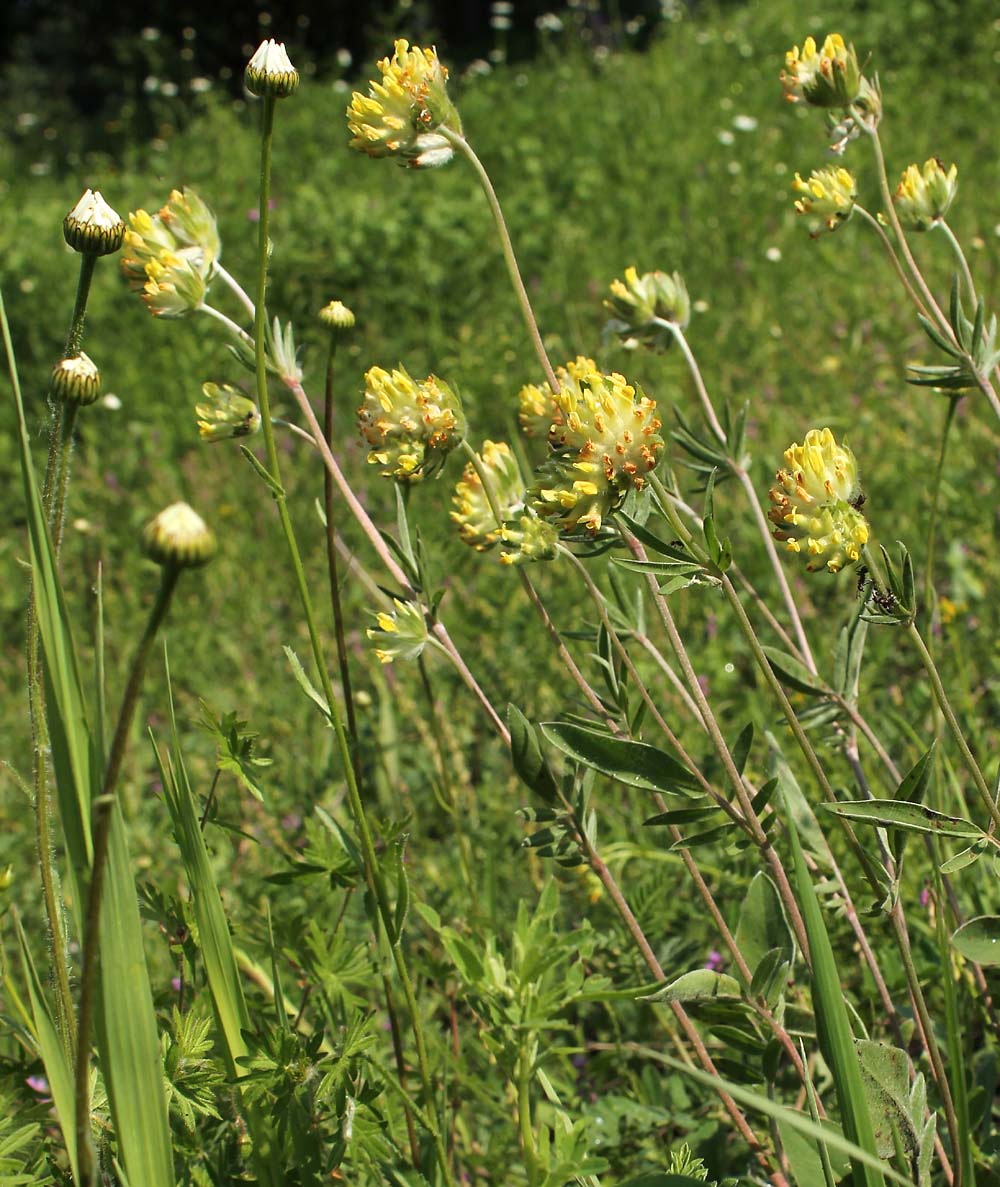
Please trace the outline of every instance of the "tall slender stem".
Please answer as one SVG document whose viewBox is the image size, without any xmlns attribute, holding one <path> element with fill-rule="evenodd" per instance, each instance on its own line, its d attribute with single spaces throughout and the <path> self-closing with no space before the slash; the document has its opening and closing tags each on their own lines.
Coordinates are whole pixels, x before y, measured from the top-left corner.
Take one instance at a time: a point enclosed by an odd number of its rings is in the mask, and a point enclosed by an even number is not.
<svg viewBox="0 0 1000 1187">
<path fill-rule="evenodd" d="M 880 240 L 901 283 L 904 287 L 918 313 L 927 318 L 931 317 L 929 311 L 914 288 L 901 263 L 893 245 L 878 220 L 865 208 L 856 203 L 854 211 L 861 216 L 874 231 Z"/>
<path fill-rule="evenodd" d="M 949 242 L 959 264 L 970 303 L 974 306 L 977 301 L 976 289 L 967 258 L 959 240 L 945 218 L 937 219 L 934 225 L 940 228 Z"/>
<path fill-rule="evenodd" d="M 927 534 L 924 594 L 925 609 L 929 620 L 933 617 L 933 604 L 934 582 L 933 578 L 936 531 L 940 499 L 942 479 L 949 435 L 962 394 L 950 395 L 941 434 L 939 452 L 933 482 L 932 495 Z"/>
<path fill-rule="evenodd" d="M 385 930 L 409 1015 L 431 1136 L 444 1181 L 451 1185 L 451 1174 L 441 1134 L 437 1100 L 412 980 L 399 936 L 394 931 L 394 916 L 376 855 L 374 842 L 357 784 L 351 752 L 323 652 L 304 569 L 282 485 L 267 386 L 265 340 L 270 181 L 275 99 L 271 94 L 263 99 L 259 201 L 258 267 L 254 330 L 257 389 L 268 469 L 275 484 L 274 494 L 310 639 L 315 664 L 326 700 L 348 793 L 348 802 L 361 845 L 365 880 Z M 317 443 L 326 444 L 310 406 L 311 423 Z"/>
<path fill-rule="evenodd" d="M 504 258 L 533 344 L 547 381 L 553 393 L 561 389 L 547 355 L 517 262 L 510 237 L 498 198 L 487 172 L 469 143 L 461 136 L 442 126 L 437 129 L 471 164 L 486 196 L 500 236 Z"/>
</svg>

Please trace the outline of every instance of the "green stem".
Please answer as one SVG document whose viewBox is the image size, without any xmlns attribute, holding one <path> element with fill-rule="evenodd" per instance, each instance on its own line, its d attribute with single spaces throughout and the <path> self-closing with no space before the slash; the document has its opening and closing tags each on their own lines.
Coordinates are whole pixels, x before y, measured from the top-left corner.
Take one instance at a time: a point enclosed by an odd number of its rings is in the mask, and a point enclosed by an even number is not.
<svg viewBox="0 0 1000 1187">
<path fill-rule="evenodd" d="M 878 236 L 890 259 L 898 278 L 904 287 L 916 309 L 921 315 L 929 319 L 929 312 L 910 281 L 891 242 L 879 221 L 862 206 L 856 204 L 854 208 L 855 212 L 861 215 Z"/>
<path fill-rule="evenodd" d="M 944 218 L 939 218 L 934 225 L 939 227 L 945 235 L 958 261 L 966 288 L 969 300 L 973 307 L 977 304 L 977 296 L 974 282 L 968 261 L 960 242 L 952 229 Z"/>
<path fill-rule="evenodd" d="M 180 572 L 176 566 L 163 568 L 159 591 L 133 659 L 112 742 L 100 795 L 93 803 L 93 854 L 83 933 L 75 1076 L 76 1123 L 76 1143 L 84 1184 L 88 1186 L 97 1180 L 91 1149 L 90 1096 L 90 1039 L 96 1000 L 99 953 L 101 906 L 110 836 L 117 797 L 117 785 L 150 649 L 168 609 Z"/>
<path fill-rule="evenodd" d="M 267 386 L 265 346 L 270 180 L 275 98 L 269 95 L 263 101 L 259 198 L 258 270 L 254 328 L 257 388 L 268 469 L 275 484 L 275 498 L 310 639 L 312 654 L 326 700 L 348 793 L 348 801 L 362 850 L 365 880 L 385 930 L 406 1003 L 415 1044 L 427 1115 L 432 1121 L 431 1134 L 444 1182 L 450 1185 L 452 1180 L 442 1137 L 433 1082 L 420 1017 L 408 965 L 398 936 L 393 942 L 394 916 L 376 855 L 373 839 L 360 794 L 348 741 L 322 649 L 305 573 L 282 485 Z M 317 431 L 317 441 L 325 441 Z"/>
<path fill-rule="evenodd" d="M 531 1112 L 530 1086 L 531 1082 L 532 1062 L 530 1051 L 531 1039 L 526 1036 L 520 1040 L 518 1051 L 517 1090 L 517 1105 L 519 1130 L 527 1177 L 528 1187 L 534 1187 L 538 1181 L 540 1169 Z"/>
<path fill-rule="evenodd" d="M 533 344 L 547 381 L 552 391 L 556 394 L 560 389 L 551 364 L 548 358 L 516 259 L 509 233 L 498 198 L 487 172 L 469 143 L 461 136 L 441 126 L 438 130 L 472 165 L 489 204 L 501 241 L 504 258 Z"/>
<path fill-rule="evenodd" d="M 934 476 L 927 539 L 927 551 L 925 570 L 924 604 L 929 621 L 933 620 L 933 600 L 934 590 L 933 575 L 937 520 L 938 516 L 942 478 L 949 435 L 954 419 L 958 404 L 962 397 L 958 395 L 950 395 L 941 434 L 939 453 Z"/>
<path fill-rule="evenodd" d="M 976 788 L 994 826 L 1000 826 L 1000 808 L 994 800 L 981 770 L 969 746 L 964 733 L 955 715 L 932 656 L 915 624 L 911 622 L 907 627 L 908 634 L 918 653 L 930 681 L 934 696 Z"/>
<path fill-rule="evenodd" d="M 340 675 L 355 766 L 356 778 L 361 781 L 357 747 L 358 734 L 351 678 L 346 645 L 343 610 L 340 592 L 340 582 L 336 548 L 334 482 L 328 469 L 324 468 L 324 510 L 328 574 Z M 336 350 L 336 335 L 331 332 L 327 361 L 324 391 L 324 438 L 332 450 L 334 425 L 334 366 Z"/>
<path fill-rule="evenodd" d="M 51 799 L 46 757 L 49 747 L 39 635 L 32 590 L 29 594 L 27 618 L 27 660 L 29 711 L 33 742 L 33 771 L 36 843 L 48 931 L 50 956 L 57 993 L 59 1027 L 67 1053 L 72 1061 L 76 1050 L 73 1003 L 66 946 L 64 917 L 59 898 L 58 879 L 53 860 L 51 829 Z M 49 448 L 42 490 L 42 504 L 46 520 L 53 528 L 53 547 L 58 562 L 74 425 L 78 408 L 76 404 L 60 401 L 52 408 Z M 73 311 L 63 358 L 71 358 L 79 354 L 91 284 L 98 256 L 82 253 Z"/>
</svg>

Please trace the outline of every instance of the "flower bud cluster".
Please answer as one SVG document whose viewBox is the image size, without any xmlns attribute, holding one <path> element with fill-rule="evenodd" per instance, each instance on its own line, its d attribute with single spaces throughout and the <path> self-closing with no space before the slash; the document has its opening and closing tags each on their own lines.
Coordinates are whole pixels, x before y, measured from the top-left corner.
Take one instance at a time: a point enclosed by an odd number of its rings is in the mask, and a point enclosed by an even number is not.
<svg viewBox="0 0 1000 1187">
<path fill-rule="evenodd" d="M 624 281 L 615 279 L 610 287 L 611 296 L 603 302 L 613 316 L 606 329 L 618 335 L 627 346 L 640 344 L 655 348 L 666 348 L 673 342 L 673 334 L 668 323 L 676 325 L 683 330 L 690 320 L 690 301 L 683 278 L 676 272 L 670 275 L 660 271 L 647 272 L 639 276 L 635 267 L 625 269 Z"/>
<path fill-rule="evenodd" d="M 527 499 L 539 516 L 552 522 L 563 533 L 581 529 L 594 536 L 607 516 L 620 506 L 630 489 L 642 489 L 646 474 L 656 466 L 663 444 L 655 402 L 638 393 L 619 373 L 605 374 L 578 358 L 572 369 L 566 368 L 560 391 L 552 396 L 556 412 L 547 435 L 553 454 L 537 471 Z"/>
<path fill-rule="evenodd" d="M 821 220 L 828 230 L 835 231 L 848 220 L 853 212 L 857 193 L 856 181 L 851 172 L 844 168 L 831 166 L 811 173 L 809 180 L 804 180 L 797 172 L 791 189 L 804 196 L 795 201 L 796 212 Z"/>
<path fill-rule="evenodd" d="M 901 224 L 905 230 L 920 232 L 929 230 L 945 216 L 953 201 L 957 191 L 957 166 L 953 163 L 946 172 L 939 158 L 931 158 L 925 162 L 922 170 L 915 164 L 911 164 L 904 173 L 893 197 L 893 203 Z"/>
<path fill-rule="evenodd" d="M 501 538 L 501 526 L 523 508 L 524 496 L 524 484 L 516 458 L 507 444 L 485 440 L 479 459 L 490 483 L 500 518 L 498 522 L 479 473 L 471 461 L 467 464 L 455 490 L 451 518 L 458 526 L 459 534 L 463 541 L 479 551 L 489 551 Z"/>
<path fill-rule="evenodd" d="M 446 91 L 448 72 L 439 60 L 435 49 L 411 48 L 405 39 L 395 41 L 393 57 L 380 60 L 381 81 L 370 81 L 368 94 L 354 93 L 346 114 L 351 136 L 350 146 L 373 157 L 397 157 L 400 164 L 416 167 L 429 167 L 446 163 L 453 155 L 452 145 L 439 129 L 445 129 L 460 136 L 462 131 L 460 118 Z"/>
<path fill-rule="evenodd" d="M 797 45 L 786 54 L 786 68 L 781 77 L 787 99 L 792 102 L 803 102 L 822 108 L 846 108 L 856 101 L 862 89 L 862 77 L 854 46 L 846 45 L 841 34 L 834 33 L 827 36 L 820 49 L 811 36 L 806 38 L 801 51 Z"/>
<path fill-rule="evenodd" d="M 793 553 L 806 553 L 808 571 L 824 567 L 835 574 L 847 563 L 858 562 L 862 548 L 869 540 L 869 525 L 857 507 L 861 501 L 857 464 L 851 449 L 837 443 L 830 428 L 809 430 L 802 445 L 793 444 L 784 452 L 786 467 L 776 471 L 776 485 L 768 492 L 772 505 L 768 517 L 776 526 L 773 534 Z"/>
<path fill-rule="evenodd" d="M 252 435 L 258 432 L 261 426 L 261 417 L 257 406 L 238 389 L 228 384 L 217 385 L 208 381 L 201 387 L 206 400 L 195 406 L 201 437 L 210 442 L 231 438 Z"/>
<path fill-rule="evenodd" d="M 141 209 L 129 215 L 129 225 L 125 233 L 126 254 L 122 260 L 122 269 L 131 288 L 141 292 L 147 307 L 154 316 L 177 318 L 190 314 L 202 306 L 221 251 L 221 245 L 214 215 L 201 198 L 191 189 L 171 192 L 169 202 L 154 216 Z"/>
<path fill-rule="evenodd" d="M 413 380 L 402 365 L 390 373 L 375 365 L 366 374 L 364 400 L 357 413 L 360 432 L 371 448 L 367 462 L 381 466 L 383 475 L 403 481 L 416 482 L 439 471 L 448 453 L 464 439 L 466 422 L 459 398 L 447 383 L 433 375 L 420 382 Z"/>
</svg>

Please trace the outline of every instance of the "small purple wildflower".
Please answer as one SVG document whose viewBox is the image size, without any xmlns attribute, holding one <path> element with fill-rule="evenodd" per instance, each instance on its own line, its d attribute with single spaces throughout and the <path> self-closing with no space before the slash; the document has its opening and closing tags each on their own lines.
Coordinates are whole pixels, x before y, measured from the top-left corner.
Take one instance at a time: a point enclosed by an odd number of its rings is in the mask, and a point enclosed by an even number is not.
<svg viewBox="0 0 1000 1187">
<path fill-rule="evenodd" d="M 712 949 L 708 954 L 704 967 L 710 971 L 718 972 L 722 969 L 724 961 L 722 955 L 718 950 Z"/>
</svg>

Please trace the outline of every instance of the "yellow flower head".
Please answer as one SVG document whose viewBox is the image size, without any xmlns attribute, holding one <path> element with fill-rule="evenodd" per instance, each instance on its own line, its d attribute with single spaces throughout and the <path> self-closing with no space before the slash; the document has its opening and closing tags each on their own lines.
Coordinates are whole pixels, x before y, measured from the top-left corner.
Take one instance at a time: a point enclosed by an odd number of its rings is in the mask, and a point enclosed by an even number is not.
<svg viewBox="0 0 1000 1187">
<path fill-rule="evenodd" d="M 527 498 L 538 515 L 551 520 L 562 531 L 574 531 L 581 527 L 591 536 L 599 530 L 605 518 L 620 506 L 630 489 L 642 489 L 646 474 L 655 467 L 663 447 L 655 402 L 638 393 L 619 373 L 604 374 L 587 364 L 591 361 L 578 359 L 566 372 L 561 389 L 553 398 L 557 414 L 548 432 L 553 455 L 537 472 Z"/>
<path fill-rule="evenodd" d="M 957 166 L 953 163 L 946 172 L 939 158 L 931 158 L 925 162 L 922 170 L 915 164 L 911 164 L 903 174 L 893 198 L 897 214 L 904 229 L 919 232 L 926 231 L 943 218 L 952 204 L 957 191 Z"/>
<path fill-rule="evenodd" d="M 130 214 L 124 237 L 125 253 L 122 259 L 123 272 L 131 288 L 141 293 L 152 314 L 172 318 L 184 316 L 201 307 L 214 274 L 221 248 L 215 217 L 203 200 L 192 189 L 173 190 L 168 201 L 154 216 L 142 209 Z"/>
<path fill-rule="evenodd" d="M 478 472 L 471 462 L 466 465 L 453 497 L 452 520 L 458 524 L 461 538 L 478 551 L 485 551 L 493 547 L 501 537 L 501 525 L 524 506 L 524 483 L 515 457 L 507 444 L 486 440 L 479 458 L 487 473 L 500 515 L 499 525 Z"/>
<path fill-rule="evenodd" d="M 807 182 L 797 172 L 791 189 L 804 196 L 795 201 L 795 211 L 821 219 L 830 232 L 837 230 L 853 213 L 856 196 L 856 183 L 852 174 L 844 168 L 831 166 L 811 173 Z"/>
<path fill-rule="evenodd" d="M 784 454 L 787 468 L 776 471 L 776 485 L 769 492 L 772 507 L 768 517 L 776 525 L 774 536 L 786 544 L 788 551 L 798 553 L 804 552 L 808 559 L 807 568 L 811 570 L 825 566 L 831 572 L 838 572 L 845 563 L 858 561 L 862 547 L 869 539 L 869 526 L 859 510 L 860 487 L 855 456 L 846 446 L 838 445 L 830 429 L 808 431 L 802 445 L 794 444 Z"/>
<path fill-rule="evenodd" d="M 374 648 L 378 660 L 385 665 L 398 659 L 411 660 L 420 656 L 429 639 L 426 619 L 420 606 L 414 603 L 393 598 L 395 609 L 392 613 L 380 612 L 376 615 L 377 626 L 366 630 L 367 637 L 379 645 Z"/>
<path fill-rule="evenodd" d="M 786 54 L 786 68 L 780 77 L 788 100 L 792 102 L 803 101 L 811 105 L 826 108 L 842 108 L 850 106 L 857 98 L 861 90 L 862 82 L 857 56 L 853 46 L 846 45 L 841 35 L 835 33 L 827 36 L 820 50 L 811 36 L 806 38 L 800 54 L 798 45 Z"/>
<path fill-rule="evenodd" d="M 448 71 L 439 60 L 435 49 L 411 48 L 406 40 L 397 39 L 392 58 L 386 57 L 377 64 L 382 76 L 381 82 L 370 81 L 368 94 L 354 93 L 346 114 L 351 136 L 350 146 L 373 157 L 398 157 L 399 163 L 413 167 L 428 167 L 446 163 L 454 153 L 450 141 L 438 130 L 444 128 L 458 135 L 462 132 L 460 116 L 446 93 Z"/>
<path fill-rule="evenodd" d="M 390 373 L 377 366 L 365 373 L 366 389 L 363 403 L 358 410 L 359 431 L 371 447 L 368 463 L 380 465 L 384 476 L 403 481 L 416 482 L 439 471 L 450 451 L 464 438 L 466 422 L 458 396 L 445 382 L 432 375 L 420 382 L 415 382 L 401 365 Z"/>
<path fill-rule="evenodd" d="M 627 344 L 641 343 L 652 348 L 667 348 L 675 340 L 669 324 L 677 325 L 683 331 L 690 319 L 690 300 L 682 277 L 676 272 L 670 275 L 660 271 L 647 272 L 640 276 L 635 267 L 627 267 L 624 274 L 624 281 L 616 279 L 610 286 L 610 296 L 603 304 L 613 315 L 606 328 L 617 335 Z"/>
</svg>

